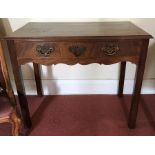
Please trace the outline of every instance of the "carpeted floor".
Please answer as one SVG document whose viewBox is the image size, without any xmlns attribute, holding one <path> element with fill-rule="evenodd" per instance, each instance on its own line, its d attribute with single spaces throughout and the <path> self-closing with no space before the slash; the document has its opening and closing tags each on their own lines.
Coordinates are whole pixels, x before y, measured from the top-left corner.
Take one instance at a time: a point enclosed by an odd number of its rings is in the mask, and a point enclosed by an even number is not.
<svg viewBox="0 0 155 155">
<path fill-rule="evenodd" d="M 32 96 L 28 96 L 29 106 L 31 114 L 33 125 L 32 129 L 28 131 L 21 130 L 21 135 L 40 136 L 44 135 L 45 136 L 94 136 L 111 135 L 109 136 L 118 135 L 155 135 L 155 95 L 142 95 L 140 103 L 136 129 L 128 129 L 127 122 L 130 104 L 131 99 L 131 95 L 126 95 L 121 99 L 114 95 L 64 95 L 60 96 L 46 96 L 42 97 Z M 10 135 L 11 129 L 10 125 L 6 123 L 7 124 L 0 124 L 0 135 Z"/>
</svg>

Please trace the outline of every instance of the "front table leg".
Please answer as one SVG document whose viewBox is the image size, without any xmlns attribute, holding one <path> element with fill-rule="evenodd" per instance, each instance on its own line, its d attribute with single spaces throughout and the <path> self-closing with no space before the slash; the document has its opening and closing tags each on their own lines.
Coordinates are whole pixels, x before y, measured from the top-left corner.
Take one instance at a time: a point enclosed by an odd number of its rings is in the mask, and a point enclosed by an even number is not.
<svg viewBox="0 0 155 155">
<path fill-rule="evenodd" d="M 29 111 L 27 98 L 26 97 L 25 91 L 22 78 L 21 70 L 21 66 L 18 66 L 18 67 L 14 69 L 14 68 L 13 66 L 13 71 L 15 75 L 15 81 L 17 89 L 18 97 L 19 97 L 19 101 L 21 109 L 23 121 L 24 121 L 25 127 L 30 128 L 31 128 L 32 125 Z"/>
<path fill-rule="evenodd" d="M 29 111 L 28 104 L 26 96 L 24 87 L 22 77 L 21 70 L 21 66 L 18 64 L 16 52 L 14 44 L 14 41 L 10 40 L 8 41 L 7 42 L 8 46 L 11 60 L 13 72 L 15 80 L 17 90 L 19 101 L 20 106 L 21 110 L 22 117 L 24 122 L 25 127 L 30 128 L 31 128 L 32 124 L 31 122 L 30 115 Z"/>
<path fill-rule="evenodd" d="M 136 124 L 136 121 L 138 110 L 139 101 L 140 97 L 141 89 L 143 78 L 144 71 L 145 67 L 145 63 L 147 54 L 148 42 L 148 40 L 144 40 L 144 42 L 142 50 L 137 67 L 135 81 L 134 91 L 133 93 L 131 105 L 129 116 L 128 127 L 132 129 L 135 128 Z"/>
</svg>

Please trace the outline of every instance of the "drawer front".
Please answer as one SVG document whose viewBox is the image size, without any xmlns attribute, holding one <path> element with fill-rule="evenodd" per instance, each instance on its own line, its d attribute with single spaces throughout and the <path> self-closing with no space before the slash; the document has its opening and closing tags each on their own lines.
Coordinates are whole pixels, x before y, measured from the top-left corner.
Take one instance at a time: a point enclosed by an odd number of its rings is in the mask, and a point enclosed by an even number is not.
<svg viewBox="0 0 155 155">
<path fill-rule="evenodd" d="M 65 58 L 77 58 L 81 59 L 86 58 L 86 59 L 95 58 L 101 58 L 112 59 L 116 58 L 117 59 L 127 57 L 138 57 L 141 51 L 142 43 L 141 41 L 133 40 L 106 40 L 104 41 L 92 41 L 88 43 L 89 42 L 72 42 L 62 43 L 61 54 L 62 57 Z"/>
<path fill-rule="evenodd" d="M 94 46 L 94 44 L 86 42 L 63 42 L 61 46 L 62 46 L 61 49 L 61 54 L 63 58 L 79 58 L 77 59 L 82 58 L 90 58 L 92 54 L 91 54 L 93 50 Z"/>
<path fill-rule="evenodd" d="M 93 57 L 104 58 L 104 57 L 108 59 L 113 58 L 130 57 L 139 56 L 140 52 L 141 52 L 141 48 L 140 48 L 142 44 L 142 42 L 134 40 L 111 40 L 107 41 L 98 42 L 95 44 L 94 51 L 92 53 L 92 55 Z"/>
<path fill-rule="evenodd" d="M 15 45 L 17 53 L 17 57 L 20 64 L 33 61 L 39 63 L 45 64 L 60 63 L 72 64 L 79 63 L 83 64 L 96 63 L 100 63 L 109 64 L 116 63 L 122 61 L 126 61 L 137 62 L 141 52 L 142 43 L 144 43 L 140 40 L 123 40 L 119 39 L 121 40 L 100 40 L 102 41 L 91 40 L 86 42 L 84 41 L 57 42 L 31 41 L 15 41 Z"/>
<path fill-rule="evenodd" d="M 24 42 L 20 42 L 22 41 L 18 42 L 18 41 L 14 43 L 16 44 L 15 45 L 18 59 L 23 58 L 41 59 L 43 58 L 47 59 L 48 58 L 54 58 L 59 57 L 61 56 L 60 49 L 60 48 L 57 43 L 53 42 L 28 42 L 30 41 Z"/>
</svg>

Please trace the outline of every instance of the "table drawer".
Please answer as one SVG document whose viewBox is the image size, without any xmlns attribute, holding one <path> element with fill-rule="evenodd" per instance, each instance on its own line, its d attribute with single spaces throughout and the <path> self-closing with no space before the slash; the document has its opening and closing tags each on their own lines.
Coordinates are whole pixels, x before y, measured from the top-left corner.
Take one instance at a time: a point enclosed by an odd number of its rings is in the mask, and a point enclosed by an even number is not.
<svg viewBox="0 0 155 155">
<path fill-rule="evenodd" d="M 70 42 L 62 43 L 61 53 L 62 57 L 73 58 L 77 57 L 80 58 L 100 58 L 107 57 L 105 58 L 117 57 L 132 56 L 136 56 L 140 55 L 142 42 L 135 40 L 108 40 L 104 41 L 92 41 L 88 43 L 89 42 Z"/>
<path fill-rule="evenodd" d="M 53 42 L 35 41 L 31 42 L 27 41 L 15 41 L 15 45 L 17 54 L 18 61 L 21 63 L 31 61 L 37 60 L 37 62 L 42 63 L 48 63 L 49 60 L 52 64 L 52 62 L 61 63 L 65 63 L 70 61 L 71 59 L 73 63 L 80 63 L 84 61 L 89 59 L 88 63 L 93 63 L 97 62 L 102 63 L 115 63 L 121 61 L 129 61 L 136 62 L 140 54 L 142 45 L 142 41 L 140 40 L 132 40 L 128 39 L 130 40 L 100 40 L 102 41 L 91 40 L 88 42 L 81 41 L 75 42 L 77 41 L 71 42 L 73 41 L 65 42 Z M 51 60 L 56 60 L 54 61 Z"/>
<path fill-rule="evenodd" d="M 94 48 L 93 52 L 92 53 L 93 55 L 91 56 L 96 57 L 102 58 L 103 57 L 109 58 L 113 57 L 113 58 L 128 56 L 138 56 L 140 54 L 141 50 L 141 48 L 140 48 L 142 44 L 142 42 L 134 40 L 109 40 L 111 41 L 106 41 L 96 42 Z"/>
<path fill-rule="evenodd" d="M 92 53 L 94 48 L 94 44 L 93 43 L 83 42 L 63 42 L 61 45 L 61 56 L 64 58 L 79 58 L 77 59 L 82 58 L 90 58 L 92 54 L 90 53 Z"/>
<path fill-rule="evenodd" d="M 39 59 L 46 58 L 44 59 L 51 58 L 59 57 L 61 56 L 60 49 L 59 45 L 57 43 L 53 42 L 37 42 L 15 41 L 15 45 L 17 54 L 17 56 L 20 60 L 20 58 L 26 58 Z"/>
</svg>

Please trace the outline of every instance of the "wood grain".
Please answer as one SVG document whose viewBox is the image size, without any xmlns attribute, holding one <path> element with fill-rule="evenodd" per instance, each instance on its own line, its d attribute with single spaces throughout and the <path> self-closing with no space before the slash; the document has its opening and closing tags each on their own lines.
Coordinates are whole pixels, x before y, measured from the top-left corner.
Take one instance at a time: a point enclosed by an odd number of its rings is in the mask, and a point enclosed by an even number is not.
<svg viewBox="0 0 155 155">
<path fill-rule="evenodd" d="M 72 37 L 82 37 L 87 39 L 90 37 L 94 37 L 99 38 L 103 36 L 104 37 L 113 37 L 111 38 L 117 37 L 122 38 L 124 39 L 129 38 L 133 39 L 133 37 L 141 39 L 143 38 L 147 39 L 152 37 L 151 36 L 143 30 L 133 24 L 134 23 L 128 22 L 73 22 L 75 23 L 71 22 L 64 23 L 66 22 L 52 23 L 47 23 L 49 22 L 43 23 L 36 23 L 31 22 L 14 32 L 8 36 L 5 37 L 9 39 L 12 38 L 16 39 L 23 38 L 46 38 L 46 39 L 50 38 L 54 38 L 60 40 L 60 37 L 68 37 L 72 40 Z"/>
<path fill-rule="evenodd" d="M 123 40 L 109 40 L 97 41 L 94 39 L 89 41 L 63 42 L 52 42 L 28 41 L 21 41 L 15 40 L 15 46 L 17 54 L 18 63 L 20 64 L 24 64 L 30 62 L 32 62 L 47 65 L 62 63 L 68 64 L 72 65 L 77 63 L 84 64 L 95 63 L 106 64 L 110 64 L 117 63 L 124 60 L 129 61 L 133 63 L 137 63 L 140 54 L 143 41 L 144 40 L 133 40 L 129 39 Z M 102 49 L 105 45 L 113 43 L 117 43 L 119 47 L 119 52 L 112 56 L 107 56 L 102 50 Z M 39 45 L 48 45 L 53 47 L 54 45 L 55 49 L 54 52 L 51 53 L 48 57 L 42 56 L 36 51 L 36 47 Z M 69 51 L 69 47 L 71 47 L 72 46 L 86 47 L 86 51 L 77 58 L 74 54 Z"/>
</svg>

